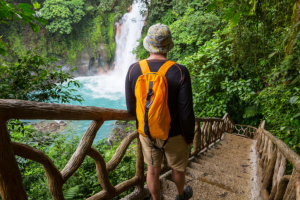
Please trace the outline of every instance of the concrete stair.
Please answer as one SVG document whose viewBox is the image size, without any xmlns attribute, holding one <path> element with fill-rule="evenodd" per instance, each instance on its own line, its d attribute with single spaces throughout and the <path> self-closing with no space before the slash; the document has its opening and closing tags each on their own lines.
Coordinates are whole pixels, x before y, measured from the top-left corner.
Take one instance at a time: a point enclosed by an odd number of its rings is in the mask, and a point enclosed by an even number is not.
<svg viewBox="0 0 300 200">
<path fill-rule="evenodd" d="M 191 200 L 213 200 L 218 199 L 223 200 L 246 200 L 250 199 L 255 200 L 259 200 L 259 184 L 257 178 L 257 160 L 255 152 L 255 147 L 256 141 L 254 140 L 226 133 L 223 137 L 221 141 L 212 146 L 205 152 L 203 152 L 193 158 L 190 159 L 186 172 L 186 181 L 185 185 L 189 185 L 193 188 L 194 194 Z M 177 190 L 175 184 L 172 180 L 171 175 L 161 178 L 161 190 L 165 200 L 174 200 L 177 194 Z"/>
</svg>

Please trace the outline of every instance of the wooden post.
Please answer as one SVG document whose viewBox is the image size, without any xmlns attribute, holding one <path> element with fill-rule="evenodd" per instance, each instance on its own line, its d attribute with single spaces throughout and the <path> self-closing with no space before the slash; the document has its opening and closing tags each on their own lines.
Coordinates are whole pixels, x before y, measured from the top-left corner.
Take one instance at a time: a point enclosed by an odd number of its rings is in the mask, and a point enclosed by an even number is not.
<svg viewBox="0 0 300 200">
<path fill-rule="evenodd" d="M 297 176 L 296 185 L 295 183 L 296 191 L 295 190 L 296 193 L 296 200 L 300 200 L 300 174 L 298 174 Z"/>
<path fill-rule="evenodd" d="M 277 192 L 274 198 L 274 200 L 282 200 L 286 190 L 288 184 L 291 178 L 291 175 L 286 175 L 282 177 L 279 182 L 277 188 Z"/>
<path fill-rule="evenodd" d="M 95 137 L 99 129 L 104 122 L 104 120 L 103 119 L 96 121 L 92 121 L 89 127 L 84 135 L 81 140 L 76 150 L 67 164 L 61 172 L 64 183 L 73 175 L 80 166 L 84 160 L 84 159 L 87 154 L 87 153 L 91 147 Z"/>
<path fill-rule="evenodd" d="M 201 128 L 201 134 L 202 132 L 201 137 L 201 149 L 204 149 L 206 145 L 206 143 L 204 146 L 203 142 L 206 142 L 207 134 L 207 130 L 208 122 L 204 122 Z"/>
<path fill-rule="evenodd" d="M 296 181 L 298 177 L 298 174 L 294 166 L 293 171 L 293 172 L 291 176 L 290 180 L 288 184 L 284 195 L 283 200 L 289 200 L 296 199 L 296 193 L 295 189 Z"/>
<path fill-rule="evenodd" d="M 2 119 L 0 119 L 0 193 L 2 197 L 2 199 L 7 200 L 25 200 L 27 199 L 27 195 L 24 187 L 22 183 L 22 177 L 16 161 L 14 153 L 11 146 L 11 142 L 9 134 L 7 130 L 6 124 L 6 120 Z"/>
<path fill-rule="evenodd" d="M 210 120 L 208 123 L 208 129 L 206 133 L 206 136 L 205 140 L 206 138 L 206 143 L 205 147 L 207 147 L 207 149 L 210 144 L 210 140 L 212 132 L 212 123 Z"/>
<path fill-rule="evenodd" d="M 201 130 L 199 133 L 200 127 L 200 122 L 197 122 L 197 124 L 195 132 L 194 141 L 193 146 L 194 144 L 194 149 L 192 153 L 190 154 L 193 156 L 197 155 L 199 152 L 200 147 L 201 145 L 201 141 L 200 143 L 201 139 Z"/>
<path fill-rule="evenodd" d="M 140 181 L 140 184 L 135 187 L 143 188 L 144 186 L 144 180 L 145 182 L 144 173 L 144 159 L 142 151 L 142 146 L 139 138 L 137 138 L 137 150 L 136 167 L 136 177 L 137 175 Z"/>
</svg>

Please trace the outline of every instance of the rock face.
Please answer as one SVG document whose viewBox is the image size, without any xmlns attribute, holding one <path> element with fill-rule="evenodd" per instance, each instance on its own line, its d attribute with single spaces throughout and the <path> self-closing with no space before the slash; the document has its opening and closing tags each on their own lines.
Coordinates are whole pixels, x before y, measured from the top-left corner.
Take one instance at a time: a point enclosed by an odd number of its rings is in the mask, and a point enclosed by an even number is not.
<svg viewBox="0 0 300 200">
<path fill-rule="evenodd" d="M 38 122 L 40 123 L 32 123 L 31 125 L 35 128 L 38 130 L 36 131 L 45 132 L 43 133 L 48 132 L 54 133 L 62 131 L 65 126 L 67 126 L 68 123 L 63 121 L 57 122 L 53 122 L 49 121 L 45 122 L 43 121 Z"/>
<path fill-rule="evenodd" d="M 61 54 L 50 54 L 47 56 L 51 56 L 56 58 L 58 60 L 55 63 L 56 66 L 62 66 L 62 70 L 66 72 L 69 72 L 73 67 L 77 67 L 77 71 L 71 73 L 74 77 L 81 76 L 90 76 L 99 75 L 105 73 L 106 73 L 114 68 L 114 64 L 109 57 L 104 44 L 100 43 L 96 49 L 94 49 L 89 47 L 85 47 L 81 52 L 78 52 L 77 56 L 77 60 L 76 60 L 74 65 L 70 65 L 67 61 L 67 52 L 64 53 L 60 55 Z"/>
<path fill-rule="evenodd" d="M 111 142 L 117 141 L 115 142 L 121 141 L 129 134 L 134 131 L 136 127 L 135 122 L 134 123 L 127 121 L 115 121 L 116 127 L 112 129 L 112 134 L 111 132 L 109 139 L 107 140 Z"/>
<path fill-rule="evenodd" d="M 109 57 L 104 44 L 100 44 L 96 50 L 94 50 L 90 48 L 85 48 L 82 52 L 78 53 L 78 58 L 76 62 L 75 61 L 75 66 L 77 69 L 77 76 L 90 76 L 97 75 L 105 73 L 110 70 L 112 65 L 110 61 Z"/>
</svg>

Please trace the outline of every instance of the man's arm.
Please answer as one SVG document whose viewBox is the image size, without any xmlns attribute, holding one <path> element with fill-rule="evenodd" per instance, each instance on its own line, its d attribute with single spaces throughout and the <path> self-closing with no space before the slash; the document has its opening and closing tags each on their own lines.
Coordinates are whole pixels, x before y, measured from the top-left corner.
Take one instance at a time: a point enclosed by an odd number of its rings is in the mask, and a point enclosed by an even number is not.
<svg viewBox="0 0 300 200">
<path fill-rule="evenodd" d="M 128 71 L 125 82 L 125 89 L 126 99 L 127 111 L 133 115 L 136 116 L 136 98 L 134 93 L 131 87 L 131 83 L 132 84 L 130 80 L 129 81 L 130 70 L 132 66 L 131 66 Z"/>
<path fill-rule="evenodd" d="M 190 144 L 193 142 L 194 138 L 195 118 L 193 108 L 193 104 L 192 91 L 190 75 L 187 69 L 185 68 L 186 67 L 182 68 L 183 77 L 183 81 L 181 86 L 179 90 L 178 101 L 179 111 L 179 115 L 181 123 L 182 130 L 184 134 L 187 143 Z"/>
</svg>

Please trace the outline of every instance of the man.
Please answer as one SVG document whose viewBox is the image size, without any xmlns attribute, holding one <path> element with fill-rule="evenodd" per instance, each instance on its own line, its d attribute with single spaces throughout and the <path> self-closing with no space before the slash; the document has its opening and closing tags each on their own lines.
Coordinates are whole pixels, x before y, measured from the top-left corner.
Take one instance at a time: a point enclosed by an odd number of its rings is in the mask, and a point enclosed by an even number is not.
<svg viewBox="0 0 300 200">
<path fill-rule="evenodd" d="M 178 189 L 178 194 L 175 200 L 186 200 L 191 198 L 192 194 L 192 188 L 188 186 L 184 188 L 185 182 L 185 171 L 187 166 L 189 154 L 189 148 L 193 141 L 194 137 L 194 131 L 195 121 L 193 109 L 191 82 L 189 73 L 186 67 L 185 67 L 176 63 L 170 67 L 165 76 L 167 80 L 168 88 L 168 104 L 171 120 L 171 127 L 169 131 L 169 138 L 165 144 L 164 148 L 164 152 L 152 148 L 153 146 L 162 147 L 165 141 L 158 139 L 153 139 L 152 141 L 148 138 L 141 135 L 139 137 L 141 141 L 144 157 L 144 161 L 147 165 L 148 169 L 147 178 L 147 184 L 154 200 L 161 200 L 159 176 L 162 162 L 163 154 L 165 153 L 168 165 L 172 168 L 172 177 Z M 150 56 L 147 60 L 148 65 L 151 72 L 157 72 L 163 64 L 167 62 L 167 53 L 175 46 L 168 26 L 161 24 L 157 24 L 150 27 L 143 43 L 146 50 L 150 52 Z M 125 84 L 127 109 L 127 111 L 136 117 L 136 103 L 135 88 L 137 80 L 142 74 L 142 71 L 139 63 L 135 63 L 130 66 L 128 71 Z"/>
</svg>

